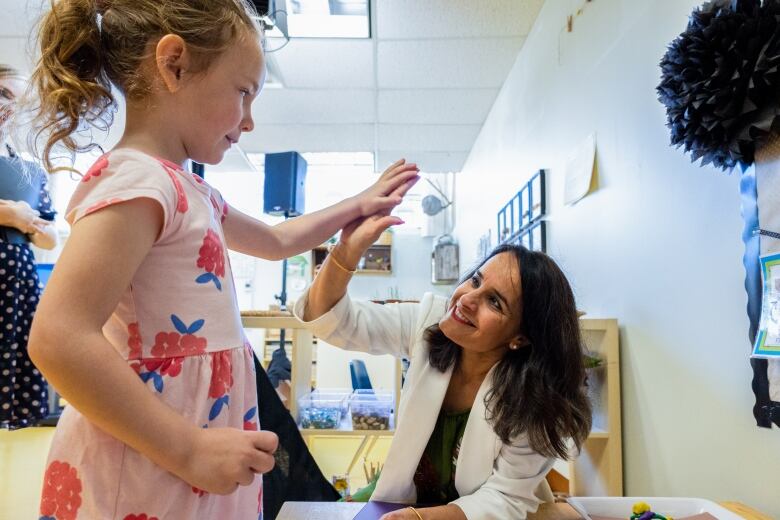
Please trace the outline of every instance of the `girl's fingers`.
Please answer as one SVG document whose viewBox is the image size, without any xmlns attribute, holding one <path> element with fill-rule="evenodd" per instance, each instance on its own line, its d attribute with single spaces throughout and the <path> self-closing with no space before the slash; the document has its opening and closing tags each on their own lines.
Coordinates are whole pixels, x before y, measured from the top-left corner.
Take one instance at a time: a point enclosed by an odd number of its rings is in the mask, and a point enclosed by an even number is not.
<svg viewBox="0 0 780 520">
<path fill-rule="evenodd" d="M 393 192 L 397 188 L 405 183 L 415 179 L 419 179 L 419 172 L 415 169 L 406 171 L 392 178 L 386 179 L 383 183 L 383 193 L 386 194 Z"/>
<path fill-rule="evenodd" d="M 389 196 L 392 197 L 399 197 L 403 198 L 410 189 L 420 180 L 420 176 L 416 176 L 405 183 L 396 188 Z"/>
<path fill-rule="evenodd" d="M 387 170 L 383 175 L 380 180 L 385 181 L 392 179 L 397 176 L 407 171 L 418 170 L 416 163 L 402 163 L 392 167 Z"/>
<path fill-rule="evenodd" d="M 256 473 L 265 473 L 273 469 L 275 463 L 274 456 L 266 452 L 258 450 L 255 453 L 251 462 L 251 472 Z"/>
<path fill-rule="evenodd" d="M 401 158 L 394 163 L 387 167 L 380 177 L 381 180 L 392 173 L 394 169 L 404 164 L 405 164 L 405 159 Z"/>
<path fill-rule="evenodd" d="M 261 430 L 256 432 L 252 432 L 251 434 L 254 447 L 261 451 L 273 454 L 276 450 L 278 446 L 278 436 L 271 432 Z"/>
</svg>

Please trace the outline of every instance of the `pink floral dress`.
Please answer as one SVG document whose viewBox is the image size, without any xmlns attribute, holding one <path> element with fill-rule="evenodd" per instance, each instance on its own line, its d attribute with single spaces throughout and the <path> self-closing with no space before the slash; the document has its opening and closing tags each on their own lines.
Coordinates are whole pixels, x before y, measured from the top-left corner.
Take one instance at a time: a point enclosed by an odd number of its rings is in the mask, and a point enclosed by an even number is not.
<svg viewBox="0 0 780 520">
<path fill-rule="evenodd" d="M 164 224 L 160 235 L 139 268 L 103 330 L 106 337 L 152 393 L 202 428 L 229 427 L 258 430 L 256 385 L 252 352 L 243 332 L 222 227 L 228 207 L 219 193 L 198 177 L 182 170 L 179 166 L 130 149 L 119 149 L 101 157 L 83 178 L 71 200 L 65 217 L 71 225 L 85 216 L 122 201 L 143 197 L 157 201 L 164 211 Z M 262 519 L 262 476 L 228 496 L 212 495 L 189 485 L 99 429 L 72 407 L 65 408 L 54 437 L 45 474 L 40 511 L 40 519 L 73 520 Z"/>
</svg>

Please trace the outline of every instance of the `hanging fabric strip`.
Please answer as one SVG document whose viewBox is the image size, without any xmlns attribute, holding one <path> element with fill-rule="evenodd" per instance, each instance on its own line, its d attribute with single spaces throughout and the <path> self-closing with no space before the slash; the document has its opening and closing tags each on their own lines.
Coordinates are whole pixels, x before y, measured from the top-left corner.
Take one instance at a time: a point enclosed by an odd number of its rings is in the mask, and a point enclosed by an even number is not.
<svg viewBox="0 0 780 520">
<path fill-rule="evenodd" d="M 749 296 L 749 308 L 751 340 L 755 343 L 763 296 L 769 296 L 762 291 L 763 286 L 760 274 L 760 258 L 780 252 L 780 234 L 768 230 L 780 229 L 780 137 L 774 135 L 756 154 L 755 166 L 752 170 L 753 174 L 746 172 L 743 176 L 741 185 L 743 205 L 743 217 L 747 227 L 751 225 L 755 235 L 750 242 L 746 241 L 745 264 L 748 278 L 755 277 L 751 282 L 751 287 L 746 286 Z M 780 358 L 766 359 L 754 357 L 750 360 L 754 370 L 753 388 L 756 398 L 754 413 L 758 426 L 771 427 L 772 422 L 780 427 Z M 746 201 L 752 188 L 754 195 L 754 202 L 752 206 Z M 751 219 L 750 211 L 755 213 Z"/>
</svg>

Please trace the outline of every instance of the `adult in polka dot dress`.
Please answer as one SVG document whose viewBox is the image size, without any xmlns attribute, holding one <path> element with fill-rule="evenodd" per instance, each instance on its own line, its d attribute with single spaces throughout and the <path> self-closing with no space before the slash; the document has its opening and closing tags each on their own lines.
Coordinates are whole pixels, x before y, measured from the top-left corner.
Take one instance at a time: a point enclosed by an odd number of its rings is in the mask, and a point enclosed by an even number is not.
<svg viewBox="0 0 780 520">
<path fill-rule="evenodd" d="M 35 260 L 30 244 L 50 250 L 56 245 L 55 228 L 49 220 L 53 214 L 44 171 L 35 164 L 22 160 L 15 152 L 9 137 L 10 123 L 18 97 L 25 89 L 25 79 L 12 68 L 0 64 L 0 428 L 16 429 L 32 425 L 48 414 L 47 387 L 40 373 L 31 362 L 27 353 L 27 344 L 30 327 L 40 294 L 40 289 Z"/>
</svg>

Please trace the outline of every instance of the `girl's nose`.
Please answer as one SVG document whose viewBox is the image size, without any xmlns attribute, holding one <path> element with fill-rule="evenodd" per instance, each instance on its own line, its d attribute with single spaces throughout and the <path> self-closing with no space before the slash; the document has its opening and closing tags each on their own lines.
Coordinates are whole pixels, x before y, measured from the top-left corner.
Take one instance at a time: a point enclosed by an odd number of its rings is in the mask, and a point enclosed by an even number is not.
<svg viewBox="0 0 780 520">
<path fill-rule="evenodd" d="M 252 117 L 251 114 L 250 114 L 242 120 L 241 125 L 240 127 L 242 132 L 251 132 L 254 128 L 254 122 Z"/>
</svg>

